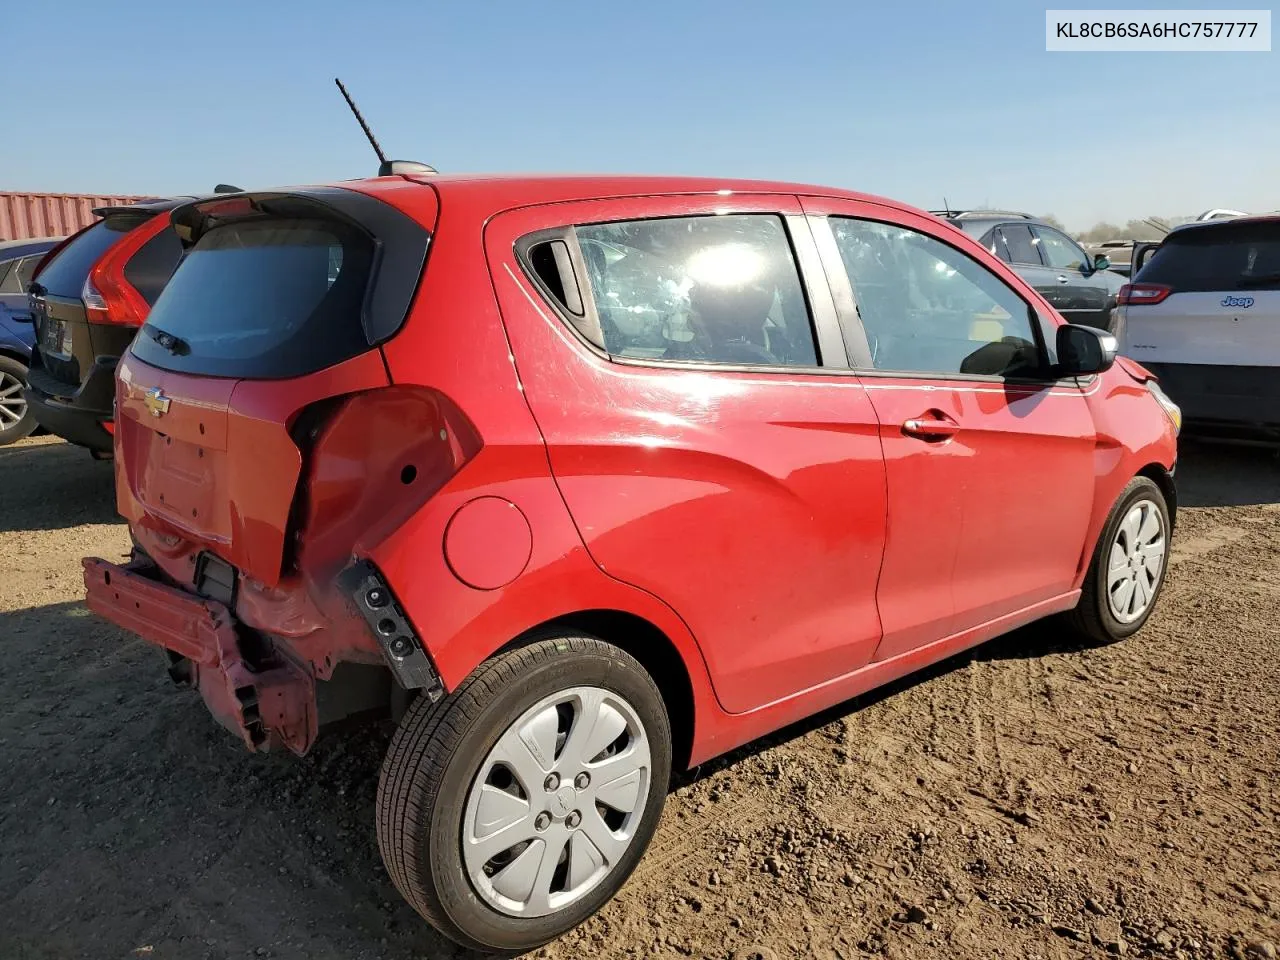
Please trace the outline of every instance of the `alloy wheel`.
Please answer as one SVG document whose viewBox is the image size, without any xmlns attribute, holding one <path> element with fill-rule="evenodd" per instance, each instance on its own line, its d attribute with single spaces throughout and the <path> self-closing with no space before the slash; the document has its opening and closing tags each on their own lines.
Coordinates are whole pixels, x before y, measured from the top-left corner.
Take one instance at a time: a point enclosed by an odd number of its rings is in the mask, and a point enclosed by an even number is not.
<svg viewBox="0 0 1280 960">
<path fill-rule="evenodd" d="M 0 370 L 0 430 L 10 428 L 21 422 L 27 413 L 27 403 L 23 395 L 24 383 L 14 375 Z"/>
</svg>

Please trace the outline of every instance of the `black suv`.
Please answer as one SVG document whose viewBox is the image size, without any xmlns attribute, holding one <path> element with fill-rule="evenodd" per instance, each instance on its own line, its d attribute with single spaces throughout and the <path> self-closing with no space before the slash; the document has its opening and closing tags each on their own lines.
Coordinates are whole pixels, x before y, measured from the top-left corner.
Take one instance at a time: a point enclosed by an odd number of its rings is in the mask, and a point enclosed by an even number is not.
<svg viewBox="0 0 1280 960">
<path fill-rule="evenodd" d="M 949 211 L 931 211 L 978 240 L 1034 287 L 1070 322 L 1110 330 L 1118 291 L 1125 281 L 1120 275 L 1109 270 L 1110 262 L 1105 255 L 1091 256 L 1074 240 L 1058 229 L 1027 214 L 1003 211 Z"/>
<path fill-rule="evenodd" d="M 40 265 L 29 288 L 37 341 L 32 353 L 25 398 L 37 422 L 46 429 L 104 458 L 112 451 L 114 377 L 116 363 L 133 338 L 178 262 L 183 248 L 169 224 L 169 210 L 192 198 L 177 197 L 93 210 L 99 219 L 54 249 Z"/>
</svg>

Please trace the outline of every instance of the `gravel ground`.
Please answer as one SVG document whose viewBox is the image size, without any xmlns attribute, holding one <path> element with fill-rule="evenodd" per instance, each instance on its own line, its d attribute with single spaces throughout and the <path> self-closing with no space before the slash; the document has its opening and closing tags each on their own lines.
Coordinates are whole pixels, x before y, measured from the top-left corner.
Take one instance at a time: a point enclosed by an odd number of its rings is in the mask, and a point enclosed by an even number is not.
<svg viewBox="0 0 1280 960">
<path fill-rule="evenodd" d="M 1184 504 L 1161 608 L 1141 635 L 1109 649 L 1080 649 L 1045 627 L 1029 628 L 704 767 L 673 789 L 654 847 L 618 898 L 597 917 L 537 955 L 548 957 L 945 957 L 951 960 L 1093 956 L 1270 958 L 1280 944 L 1280 700 L 1280 461 L 1267 452 L 1188 446 L 1179 475 Z M 128 536 L 114 514 L 110 466 L 47 437 L 0 449 L 0 834 L 0 958 L 459 957 L 400 901 L 378 861 L 372 805 L 387 728 L 331 735 L 306 758 L 249 755 L 209 719 L 195 695 L 171 688 L 155 651 L 90 616 L 81 603 L 80 556 L 123 554 Z"/>
</svg>

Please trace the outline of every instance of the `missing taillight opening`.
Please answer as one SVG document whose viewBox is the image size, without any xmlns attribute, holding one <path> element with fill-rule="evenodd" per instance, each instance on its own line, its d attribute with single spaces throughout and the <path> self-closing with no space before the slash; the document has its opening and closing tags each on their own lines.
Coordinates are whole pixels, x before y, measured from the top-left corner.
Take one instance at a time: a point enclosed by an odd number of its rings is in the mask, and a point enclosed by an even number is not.
<svg viewBox="0 0 1280 960">
<path fill-rule="evenodd" d="M 480 449 L 480 439 L 473 426 L 448 398 L 425 387 L 393 386 L 321 401 L 298 414 L 289 432 L 304 454 L 303 482 L 299 486 L 290 521 L 297 568 L 304 571 L 328 568 L 345 560 L 359 543 L 373 544 L 397 528 L 455 475 Z"/>
</svg>

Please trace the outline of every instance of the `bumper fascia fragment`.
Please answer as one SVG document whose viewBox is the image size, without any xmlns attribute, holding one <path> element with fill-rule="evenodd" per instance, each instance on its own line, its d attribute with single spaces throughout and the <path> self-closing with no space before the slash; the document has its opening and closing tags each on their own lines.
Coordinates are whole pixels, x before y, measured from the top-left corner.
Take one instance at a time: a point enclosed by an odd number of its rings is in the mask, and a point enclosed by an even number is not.
<svg viewBox="0 0 1280 960">
<path fill-rule="evenodd" d="M 251 666 L 242 654 L 235 619 L 225 605 L 164 584 L 147 576 L 148 568 L 140 564 L 119 565 L 93 557 L 83 559 L 87 604 L 91 611 L 169 653 L 174 665 L 183 663 L 183 669 L 171 669 L 171 674 L 195 687 L 216 719 L 255 752 L 282 745 L 296 754 L 304 754 L 315 740 L 318 728 L 314 679 L 302 668 L 282 657 L 271 657 L 269 662 Z"/>
</svg>

